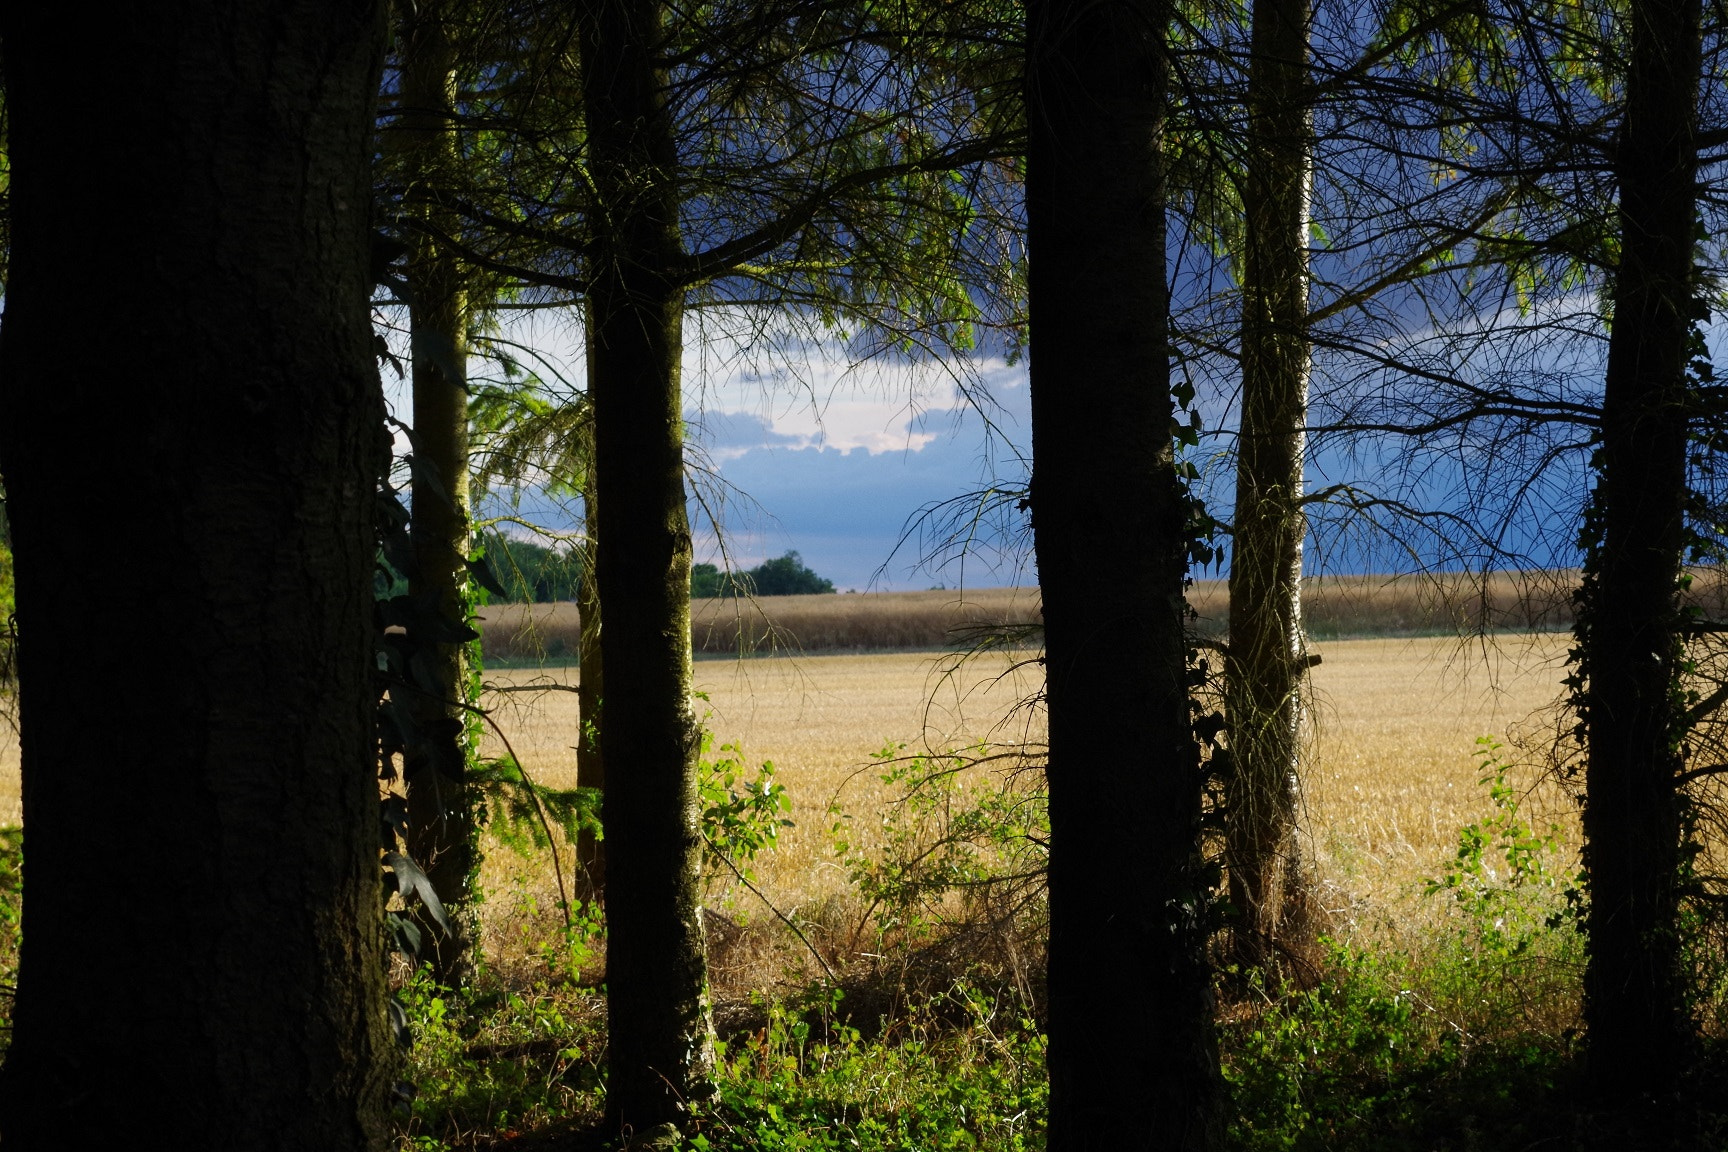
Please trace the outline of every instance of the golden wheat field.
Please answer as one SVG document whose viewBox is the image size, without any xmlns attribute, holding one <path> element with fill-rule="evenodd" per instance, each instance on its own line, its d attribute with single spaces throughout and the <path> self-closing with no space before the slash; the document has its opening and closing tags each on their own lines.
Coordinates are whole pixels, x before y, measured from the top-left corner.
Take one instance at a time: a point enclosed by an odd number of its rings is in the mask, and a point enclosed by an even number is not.
<svg viewBox="0 0 1728 1152">
<path fill-rule="evenodd" d="M 1544 731 L 1552 732 L 1568 637 L 1551 634 L 1478 638 L 1365 639 L 1315 643 L 1323 662 L 1313 671 L 1311 749 L 1305 794 L 1309 854 L 1320 881 L 1320 897 L 1336 929 L 1367 928 L 1420 907 L 1407 898 L 1426 876 L 1437 875 L 1456 848 L 1459 829 L 1489 812 L 1476 738 L 1488 734 L 1525 743 L 1504 753 L 1523 762 L 1510 778 L 1526 787 L 1538 784 Z M 831 802 L 853 814 L 853 835 L 867 834 L 891 797 L 870 754 L 891 743 L 913 751 L 1042 738 L 1037 713 L 1023 706 L 1038 685 L 1038 666 L 1004 652 L 964 663 L 937 653 L 889 653 L 699 661 L 696 675 L 715 742 L 740 744 L 749 765 L 771 760 L 794 801 L 794 825 L 755 870 L 763 893 L 788 915 L 822 920 L 825 905 L 842 899 L 846 879 L 830 848 Z M 545 783 L 574 785 L 575 694 L 555 691 L 493 695 L 496 718 L 532 774 Z M 504 936 L 542 921 L 555 895 L 543 864 L 496 852 L 486 865 L 494 946 L 511 949 Z M 1526 811 L 1566 826 L 1570 843 L 1577 841 L 1571 809 L 1550 783 L 1532 791 Z M 736 920 L 769 916 L 756 896 L 718 883 L 709 900 Z M 574 684 L 575 669 L 495 671 L 490 682 L 520 687 L 539 681 Z M 1124 724 L 1123 756 L 1134 755 L 1130 724 Z"/>
<path fill-rule="evenodd" d="M 1313 672 L 1311 746 L 1305 788 L 1309 857 L 1320 881 L 1320 897 L 1336 929 L 1383 926 L 1389 918 L 1419 914 L 1420 904 L 1408 898 L 1423 877 L 1437 874 L 1456 847 L 1459 828 L 1489 811 L 1475 740 L 1484 734 L 1523 740 L 1512 779 L 1527 787 L 1538 784 L 1545 731 L 1551 740 L 1568 636 L 1549 634 L 1478 638 L 1357 639 L 1314 643 L 1323 661 Z M 770 760 L 793 801 L 793 825 L 755 869 L 762 892 L 786 913 L 820 920 L 824 904 L 844 903 L 845 877 L 831 850 L 829 806 L 836 801 L 852 815 L 853 838 L 867 841 L 892 795 L 870 753 L 904 743 L 908 752 L 1041 739 L 1040 717 L 1024 705 L 1037 688 L 1039 667 L 1002 652 L 960 664 L 950 655 L 917 652 L 707 660 L 697 663 L 697 680 L 715 743 L 741 744 L 747 766 Z M 546 855 L 524 858 L 494 845 L 483 871 L 487 949 L 492 957 L 531 957 L 556 923 L 556 889 Z M 531 776 L 542 783 L 573 787 L 578 718 L 573 692 L 490 693 L 485 703 Z M 0 823 L 20 822 L 17 743 L 0 741 Z M 757 896 L 717 882 L 708 901 L 734 922 L 770 918 Z M 1551 783 L 1533 788 L 1527 812 L 1560 822 L 1576 844 L 1573 809 Z M 575 684 L 575 668 L 494 670 L 487 678 L 494 685 Z M 1131 717 L 1124 725 L 1122 755 L 1133 756 Z"/>
</svg>

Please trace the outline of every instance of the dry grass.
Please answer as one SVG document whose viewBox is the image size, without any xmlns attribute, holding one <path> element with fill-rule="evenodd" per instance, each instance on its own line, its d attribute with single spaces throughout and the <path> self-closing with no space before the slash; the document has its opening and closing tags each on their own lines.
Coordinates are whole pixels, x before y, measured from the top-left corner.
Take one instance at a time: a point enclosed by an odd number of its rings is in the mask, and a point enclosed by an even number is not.
<svg viewBox="0 0 1728 1152">
<path fill-rule="evenodd" d="M 1543 715 L 1560 697 L 1567 636 L 1503 636 L 1465 642 L 1450 638 L 1379 639 L 1315 642 L 1323 661 L 1313 672 L 1314 732 L 1306 794 L 1311 859 L 1322 883 L 1321 898 L 1335 925 L 1376 929 L 1387 917 L 1420 915 L 1421 904 L 1407 899 L 1424 877 L 1437 875 L 1456 848 L 1459 829 L 1489 811 L 1475 741 L 1479 735 L 1527 736 L 1533 750 L 1512 777 L 1524 786 L 1537 785 Z M 742 743 L 749 764 L 770 760 L 793 798 L 795 825 L 757 869 L 761 889 L 782 910 L 822 925 L 846 917 L 845 877 L 828 849 L 829 803 L 837 798 L 866 830 L 892 798 L 869 755 L 889 742 L 939 750 L 977 742 L 1043 738 L 1037 716 L 1016 706 L 1036 689 L 1039 671 L 1002 652 L 955 669 L 953 658 L 923 652 L 701 662 L 696 670 L 717 742 Z M 500 721 L 531 772 L 546 783 L 574 783 L 575 694 L 495 696 Z M 525 861 L 496 852 L 486 866 L 489 891 L 533 893 L 543 914 L 554 897 L 543 861 Z M 1576 844 L 1576 818 L 1554 787 L 1534 788 L 1528 811 L 1567 824 L 1570 843 Z M 735 888 L 712 895 L 732 919 L 765 923 L 769 915 L 756 898 Z M 575 669 L 496 671 L 495 683 L 528 684 L 538 677 L 573 685 Z M 500 935 L 517 919 L 510 908 L 494 907 L 494 947 L 510 948 Z M 1124 726 L 1123 754 L 1132 755 L 1132 731 Z"/>
<path fill-rule="evenodd" d="M 1474 741 L 1479 734 L 1526 735 L 1539 753 L 1543 724 L 1531 719 L 1559 699 L 1567 636 L 1504 636 L 1466 642 L 1445 638 L 1316 641 L 1323 662 L 1313 674 L 1315 732 L 1306 790 L 1311 855 L 1323 883 L 1322 900 L 1337 918 L 1365 923 L 1412 907 L 1399 897 L 1439 870 L 1456 847 L 1458 829 L 1487 812 Z M 953 671 L 951 658 L 929 653 L 880 653 L 701 662 L 696 669 L 716 741 L 742 743 L 749 764 L 770 760 L 793 797 L 795 825 L 757 869 L 762 889 L 779 907 L 819 922 L 835 917 L 845 878 L 828 850 L 829 802 L 837 798 L 860 825 L 879 818 L 890 798 L 869 755 L 889 742 L 939 750 L 978 742 L 1042 738 L 1036 717 L 1015 707 L 1036 689 L 1039 673 L 1002 652 Z M 487 860 L 482 883 L 493 896 L 485 914 L 491 956 L 529 957 L 555 921 L 555 888 L 544 856 L 526 860 L 499 848 Z M 494 694 L 487 702 L 530 774 L 544 783 L 573 786 L 577 713 L 574 693 Z M 17 743 L 0 740 L 0 824 L 20 823 Z M 499 684 L 575 683 L 575 668 L 496 670 L 488 678 Z M 711 898 L 734 918 L 765 923 L 769 916 L 749 893 L 716 891 Z M 1572 809 L 1551 785 L 1534 791 L 1534 808 L 1566 823 L 1573 845 L 1577 838 Z M 1123 753 L 1132 755 L 1132 718 L 1124 718 Z M 1514 775 L 1525 786 L 1537 782 L 1533 765 Z"/>
<path fill-rule="evenodd" d="M 1325 888 L 1329 911 L 1353 920 L 1390 907 L 1397 896 L 1438 871 L 1457 849 L 1459 829 L 1489 812 L 1476 738 L 1494 734 L 1509 745 L 1501 754 L 1516 765 L 1508 780 L 1529 791 L 1523 809 L 1542 828 L 1551 820 L 1563 824 L 1569 844 L 1577 844 L 1576 810 L 1544 774 L 1545 757 L 1562 697 L 1568 634 L 1504 635 L 1465 643 L 1452 638 L 1368 639 L 1316 643 L 1324 662 L 1313 673 L 1314 738 L 1304 786 L 1311 854 Z"/>
<path fill-rule="evenodd" d="M 693 648 L 699 654 L 818 652 L 939 648 L 967 640 L 982 628 L 1037 621 L 1037 589 L 998 588 L 982 590 L 780 596 L 746 600 L 719 598 L 692 602 Z M 577 650 L 580 618 L 573 603 L 495 606 L 481 610 L 483 645 L 488 659 L 566 658 Z"/>
<path fill-rule="evenodd" d="M 770 761 L 792 797 L 794 824 L 755 869 L 762 892 L 784 912 L 817 921 L 838 914 L 829 904 L 845 890 L 845 875 L 829 850 L 830 802 L 837 800 L 862 823 L 879 817 L 890 797 L 871 754 L 890 744 L 908 744 L 908 752 L 962 747 L 982 741 L 1002 742 L 1042 737 L 1029 715 L 1016 707 L 1037 689 L 1039 668 L 1017 665 L 1017 658 L 1002 652 L 953 670 L 951 662 L 927 653 L 881 653 L 742 661 L 704 661 L 697 665 L 697 686 L 709 699 L 698 702 L 717 743 L 741 744 L 749 767 Z M 516 752 L 537 782 L 567 787 L 575 784 L 574 754 L 578 717 L 574 692 L 496 694 L 488 700 Z M 543 860 L 525 861 L 503 852 L 489 855 L 483 882 L 489 892 L 528 891 L 543 922 L 555 896 Z M 576 668 L 500 670 L 489 675 L 489 683 L 523 686 L 539 682 L 575 685 Z M 771 916 L 758 899 L 734 886 L 713 896 L 733 918 L 755 923 Z M 495 943 L 514 930 L 501 923 L 494 930 Z"/>
<path fill-rule="evenodd" d="M 754 601 L 712 599 L 693 602 L 693 645 L 698 654 L 772 653 L 939 649 L 964 643 L 983 630 L 1004 626 L 1034 627 L 1040 619 L 1036 588 L 996 588 L 971 590 L 762 597 Z M 1566 572 L 1511 572 L 1482 579 L 1456 574 L 1398 577 L 1360 576 L 1311 578 L 1304 586 L 1306 628 L 1313 637 L 1448 635 L 1500 631 L 1549 631 L 1569 627 L 1575 574 Z M 578 650 L 579 622 L 574 603 L 492 606 L 481 611 L 481 624 L 488 660 L 569 659 Z M 1197 581 L 1188 594 L 1204 632 L 1222 633 L 1228 626 L 1228 593 L 1223 580 Z"/>
<path fill-rule="evenodd" d="M 1499 572 L 1486 577 L 1452 573 L 1405 576 L 1319 576 L 1306 579 L 1303 586 L 1303 618 L 1308 635 L 1320 640 L 1372 636 L 1462 635 L 1503 631 L 1523 632 L 1560 630 L 1572 624 L 1571 597 L 1577 579 L 1574 571 Z M 1228 596 L 1223 580 L 1197 582 L 1189 597 L 1201 618 L 1203 628 L 1226 631 L 1228 623 Z"/>
</svg>

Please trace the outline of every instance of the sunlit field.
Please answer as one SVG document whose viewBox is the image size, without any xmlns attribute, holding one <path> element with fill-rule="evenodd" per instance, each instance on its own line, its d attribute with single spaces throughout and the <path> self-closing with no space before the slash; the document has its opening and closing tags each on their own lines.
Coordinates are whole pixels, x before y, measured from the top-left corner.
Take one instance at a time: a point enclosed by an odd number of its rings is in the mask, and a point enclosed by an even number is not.
<svg viewBox="0 0 1728 1152">
<path fill-rule="evenodd" d="M 1438 874 L 1457 847 L 1459 829 L 1489 811 L 1475 739 L 1492 734 L 1507 741 L 1520 788 L 1536 786 L 1553 732 L 1569 636 L 1507 634 L 1468 641 L 1445 637 L 1316 641 L 1322 662 L 1313 672 L 1311 757 L 1305 787 L 1309 855 L 1320 883 L 1320 899 L 1334 931 L 1382 930 L 1388 917 L 1417 915 L 1423 902 L 1409 898 L 1424 878 Z M 830 847 L 831 803 L 851 814 L 854 837 L 865 841 L 895 792 L 882 784 L 875 753 L 893 744 L 911 753 L 1042 740 L 1041 717 L 1028 706 L 1042 671 L 1023 654 L 998 653 L 962 663 L 940 652 L 701 660 L 696 667 L 701 709 L 716 743 L 740 744 L 748 768 L 768 760 L 791 795 L 793 825 L 754 867 L 761 894 L 798 919 L 821 919 L 825 903 L 844 902 L 846 878 Z M 487 950 L 500 964 L 530 958 L 556 923 L 557 891 L 546 854 L 524 858 L 494 844 L 483 872 Z M 574 787 L 578 716 L 574 692 L 489 693 L 485 702 L 530 776 L 542 784 Z M 1541 826 L 1558 820 L 1577 844 L 1575 810 L 1551 781 L 1534 788 L 1525 809 Z M 771 916 L 757 896 L 717 878 L 707 902 L 727 917 L 749 923 Z M 0 825 L 21 823 L 16 738 L 0 742 Z M 486 677 L 494 685 L 576 684 L 575 667 L 496 669 Z M 1131 717 L 1125 720 L 1121 753 L 1134 755 Z"/>
<path fill-rule="evenodd" d="M 1568 636 L 1500 635 L 1466 642 L 1455 638 L 1367 639 L 1315 643 L 1322 662 L 1313 672 L 1311 759 L 1306 786 L 1310 857 L 1320 882 L 1320 898 L 1333 931 L 1381 931 L 1388 917 L 1419 915 L 1422 901 L 1409 899 L 1425 877 L 1437 875 L 1457 848 L 1459 829 L 1490 811 L 1476 739 L 1487 734 L 1523 743 L 1502 753 L 1521 762 L 1510 778 L 1522 788 L 1535 785 L 1561 687 Z M 963 663 L 941 653 L 897 653 L 699 661 L 696 676 L 715 743 L 740 743 L 749 767 L 769 760 L 792 797 L 794 825 L 755 869 L 762 895 L 799 920 L 820 920 L 845 891 L 845 875 L 830 849 L 831 804 L 838 801 L 865 835 L 892 798 L 871 755 L 887 745 L 906 745 L 907 752 L 1042 740 L 1041 717 L 1028 706 L 1042 671 L 1025 657 L 999 653 Z M 578 710 L 573 692 L 493 694 L 494 716 L 534 779 L 572 787 Z M 509 937 L 529 925 L 521 920 L 523 894 L 532 894 L 543 918 L 555 898 L 546 863 L 494 852 L 486 868 L 494 948 L 513 950 Z M 1575 845 L 1575 816 L 1555 787 L 1536 787 L 1525 808 L 1543 824 L 1558 819 Z M 770 915 L 756 896 L 717 881 L 708 903 L 745 922 Z M 498 685 L 575 684 L 575 668 L 493 671 L 487 679 Z M 1125 718 L 1122 755 L 1135 755 L 1131 718 Z"/>
<path fill-rule="evenodd" d="M 1303 846 L 1318 941 L 1293 954 L 1290 983 L 1271 988 L 1229 965 L 1222 932 L 1216 938 L 1219 1048 L 1243 1149 L 1295 1146 L 1248 1138 L 1338 1124 L 1350 1148 L 1476 1146 L 1456 1143 L 1382 1144 L 1388 1123 L 1450 1132 L 1455 1118 L 1536 1107 L 1499 1147 L 1534 1147 L 1527 1133 L 1552 1129 L 1553 1081 L 1579 1028 L 1581 953 L 1576 931 L 1547 929 L 1579 844 L 1573 806 L 1542 767 L 1558 719 L 1568 635 L 1500 633 L 1468 641 L 1445 637 L 1314 640 Z M 997 652 L 975 660 L 932 651 L 707 658 L 695 665 L 712 758 L 738 745 L 747 778 L 769 761 L 792 803 L 778 846 L 746 862 L 754 889 L 711 865 L 702 899 L 716 1027 L 728 1046 L 718 1126 L 757 1116 L 761 1108 L 783 1109 L 787 1092 L 955 1128 L 955 1099 L 1005 1132 L 1041 1124 L 1044 1063 L 1038 1021 L 1045 958 L 1040 901 L 995 900 L 1001 889 L 917 888 L 946 873 L 928 835 L 930 812 L 971 810 L 965 795 L 950 808 L 900 806 L 903 785 L 883 782 L 884 757 L 1041 745 L 1040 666 L 1026 653 Z M 418 1037 L 407 1070 L 422 1094 L 406 1133 L 421 1148 L 555 1147 L 504 1138 L 531 1129 L 566 1132 L 594 1120 L 605 1035 L 604 954 L 589 922 L 566 935 L 554 859 L 570 892 L 571 846 L 520 854 L 500 841 L 498 824 L 487 830 L 478 917 L 480 966 L 467 993 L 448 995 L 397 962 L 395 985 Z M 574 787 L 579 726 L 574 666 L 490 670 L 488 755 L 511 750 L 535 782 Z M 1559 825 L 1561 847 L 1518 876 L 1499 844 L 1514 795 L 1523 844 Z M 1477 737 L 1505 738 L 1511 791 L 1490 802 Z M 0 820 L 18 821 L 16 745 L 0 743 Z M 800 1137 L 833 1125 L 828 1113 L 765 1111 L 763 1123 Z M 1455 862 L 1461 828 L 1476 823 L 1486 848 L 1471 871 Z M 979 858 L 1000 877 L 1024 838 L 987 841 Z M 1118 747 L 1123 758 L 1138 757 L 1136 716 L 1122 716 Z M 820 1040 L 809 1014 L 833 1010 L 849 1023 Z M 987 790 L 999 760 L 960 773 L 966 785 Z M 1430 896 L 1423 880 L 1452 872 L 1472 879 Z M 834 849 L 834 823 L 843 823 L 858 878 Z M 878 883 L 882 877 L 912 877 L 909 900 Z M 1414 1104 L 1395 1094 L 1405 1082 L 1434 1101 Z M 962 1146 L 902 1137 L 887 1147 Z M 1038 1146 L 979 1139 L 978 1147 Z"/>
<path fill-rule="evenodd" d="M 1576 810 L 1546 772 L 1561 696 L 1569 634 L 1503 635 L 1469 642 L 1451 638 L 1345 640 L 1314 645 L 1324 660 L 1313 672 L 1313 753 L 1305 784 L 1310 838 L 1329 909 L 1349 920 L 1368 912 L 1438 871 L 1455 852 L 1461 827 L 1482 817 L 1490 809 L 1477 737 L 1495 735 L 1507 745 L 1499 754 L 1514 764 L 1509 781 L 1530 792 L 1523 809 L 1541 827 L 1558 820 L 1576 845 Z"/>
</svg>

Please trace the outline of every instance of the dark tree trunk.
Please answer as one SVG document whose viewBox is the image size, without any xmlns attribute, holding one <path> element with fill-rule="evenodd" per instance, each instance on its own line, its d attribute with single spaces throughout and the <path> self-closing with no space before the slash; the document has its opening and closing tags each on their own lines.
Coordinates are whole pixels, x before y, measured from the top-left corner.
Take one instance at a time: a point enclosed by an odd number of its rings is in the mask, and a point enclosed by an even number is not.
<svg viewBox="0 0 1728 1152">
<path fill-rule="evenodd" d="M 681 251 L 674 177 L 676 155 L 660 65 L 663 9 L 653 0 L 599 0 L 578 7 L 592 176 L 600 227 L 591 250 L 589 389 L 594 406 L 599 525 L 597 571 L 604 618 L 601 645 L 607 691 L 601 746 L 609 772 L 603 807 L 607 846 L 609 1044 L 608 1125 L 639 1130 L 682 1118 L 681 1101 L 706 1092 L 712 1061 L 712 1033 L 698 887 L 701 848 L 696 793 L 699 729 L 693 713 L 689 594 L 692 545 L 685 504 L 680 378 L 682 289 L 671 273 Z"/>
<path fill-rule="evenodd" d="M 581 466 L 584 513 L 584 536 L 579 551 L 578 609 L 579 613 L 579 672 L 578 695 L 581 729 L 577 753 L 577 786 L 605 791 L 605 772 L 600 740 L 604 694 L 604 662 L 601 648 L 602 616 L 596 576 L 597 542 L 599 532 L 598 491 L 594 473 L 594 429 L 591 407 L 576 433 Z M 606 841 L 585 828 L 579 832 L 576 849 L 577 881 L 582 899 L 597 901 L 604 899 L 606 864 Z"/>
<path fill-rule="evenodd" d="M 1155 2 L 1038 0 L 1029 7 L 1028 186 L 1034 471 L 1031 503 L 1047 642 L 1050 820 L 1050 1149 L 1212 1149 L 1221 1139 L 1221 1101 L 1208 970 L 1203 958 L 1205 894 L 1199 872 L 1201 773 L 1189 722 L 1183 623 L 1186 502 L 1174 465 L 1168 361 L 1163 142 L 1167 74 L 1163 39 L 1169 8 Z"/>
<path fill-rule="evenodd" d="M 1586 996 L 1590 1077 L 1600 1093 L 1619 1098 L 1672 1089 L 1688 1055 L 1690 1029 L 1682 1005 L 1675 917 L 1681 828 L 1679 785 L 1684 704 L 1676 685 L 1681 654 L 1679 584 L 1686 543 L 1685 525 L 1689 339 L 1693 319 L 1697 149 L 1694 133 L 1700 69 L 1700 6 L 1697 0 L 1636 0 L 1631 7 L 1632 42 L 1619 155 L 1621 258 L 1614 293 L 1596 504 L 1601 543 L 1587 579 L 1578 627 L 1588 759 L 1584 822 L 1590 894 Z"/>
<path fill-rule="evenodd" d="M 367 307 L 369 164 L 384 12 L 374 3 L 187 1 L 90 11 L 24 3 L 3 8 L 15 243 L 0 350 L 0 442 L 16 556 L 21 637 L 24 813 L 30 832 L 26 926 L 13 1036 L 0 1082 L 0 1125 L 8 1150 L 118 1147 L 155 1132 L 178 1149 L 383 1149 L 391 1044 L 385 1019 L 372 668 L 373 490 L 387 451 Z M 96 274 L 108 305 L 98 315 L 80 306 Z"/>
<path fill-rule="evenodd" d="M 406 20 L 401 37 L 401 113 L 391 140 L 404 151 L 410 233 L 407 278 L 410 289 L 414 448 L 419 471 L 436 476 L 441 492 L 422 482 L 412 496 L 410 528 L 416 567 L 409 580 L 410 594 L 449 621 L 465 621 L 467 614 L 469 531 L 469 438 L 466 381 L 468 307 L 461 264 L 447 247 L 414 225 L 424 222 L 447 234 L 456 231 L 454 215 L 436 207 L 433 193 L 453 186 L 459 161 L 453 124 L 455 62 L 450 3 L 421 3 Z M 476 828 L 467 781 L 469 743 L 462 704 L 468 701 L 466 644 L 445 642 L 426 645 L 419 656 L 434 688 L 408 699 L 415 734 L 405 764 L 409 806 L 408 854 L 424 868 L 458 931 L 449 937 L 423 919 L 423 936 L 434 977 L 447 986 L 461 985 L 471 960 L 473 926 L 465 913 L 477 864 Z"/>
<path fill-rule="evenodd" d="M 1249 149 L 1243 189 L 1245 236 L 1242 305 L 1242 400 L 1231 567 L 1229 657 L 1226 676 L 1232 773 L 1227 777 L 1228 863 L 1237 963 L 1273 973 L 1281 954 L 1301 945 L 1285 938 L 1286 910 L 1297 914 L 1291 928 L 1301 929 L 1302 875 L 1297 843 L 1298 761 L 1304 657 L 1299 598 L 1305 520 L 1301 505 L 1309 355 L 1306 333 L 1308 294 L 1307 227 L 1311 133 L 1308 100 L 1307 59 L 1310 11 L 1306 0 L 1255 0 L 1248 97 Z"/>
</svg>

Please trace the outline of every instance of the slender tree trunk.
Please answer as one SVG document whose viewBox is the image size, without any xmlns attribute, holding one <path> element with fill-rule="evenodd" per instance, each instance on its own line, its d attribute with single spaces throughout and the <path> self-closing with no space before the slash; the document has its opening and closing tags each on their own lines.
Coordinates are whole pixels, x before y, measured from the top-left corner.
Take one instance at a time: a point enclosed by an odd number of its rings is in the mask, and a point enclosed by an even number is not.
<svg viewBox="0 0 1728 1152">
<path fill-rule="evenodd" d="M 367 304 L 369 156 L 384 24 L 379 4 L 181 0 L 101 11 L 19 3 L 0 9 L 9 105 L 14 251 L 0 351 L 0 445 L 16 552 L 22 664 L 23 802 L 30 838 L 26 927 L 12 1041 L 0 1079 L 0 1124 L 7 1150 L 112 1148 L 156 1132 L 178 1149 L 383 1150 L 391 1046 L 386 1023 L 372 689 L 373 492 L 387 452 Z M 96 267 L 112 306 L 98 317 L 67 303 L 86 295 Z"/>
<path fill-rule="evenodd" d="M 592 408 L 577 432 L 583 471 L 584 538 L 579 553 L 578 609 L 579 613 L 579 676 L 578 697 L 582 731 L 577 749 L 578 787 L 605 791 L 605 772 L 600 740 L 604 694 L 604 661 L 601 648 L 602 612 L 596 577 L 599 526 L 598 487 L 595 482 Z M 585 829 L 579 832 L 576 855 L 578 883 L 586 900 L 604 900 L 606 859 L 605 840 Z"/>
<path fill-rule="evenodd" d="M 1301 505 L 1309 357 L 1305 326 L 1308 303 L 1307 241 L 1311 139 L 1307 68 L 1310 11 L 1307 0 L 1254 0 L 1248 99 L 1249 149 L 1243 192 L 1245 231 L 1242 307 L 1242 401 L 1231 568 L 1229 657 L 1226 678 L 1232 772 L 1227 778 L 1229 892 L 1236 911 L 1234 951 L 1239 964 L 1273 972 L 1281 953 L 1300 943 L 1285 939 L 1285 910 L 1299 911 L 1303 896 L 1297 830 L 1300 694 L 1305 663 L 1300 607 L 1304 517 Z"/>
<path fill-rule="evenodd" d="M 608 1125 L 622 1132 L 681 1120 L 683 1101 L 707 1092 L 714 1053 L 698 886 L 701 849 L 696 792 L 699 729 L 693 712 L 689 588 L 692 548 L 683 480 L 683 427 L 680 383 L 682 288 L 670 275 L 681 252 L 675 175 L 676 155 L 661 65 L 664 12 L 655 0 L 597 0 L 578 8 L 592 177 L 601 222 L 591 249 L 589 389 L 594 407 L 599 520 L 597 573 L 604 618 L 601 645 L 607 692 L 600 746 L 610 773 L 603 808 L 607 839 L 609 1048 Z"/>
<path fill-rule="evenodd" d="M 422 480 L 412 496 L 410 528 L 416 566 L 409 579 L 410 594 L 451 622 L 467 617 L 469 533 L 469 437 L 466 384 L 468 304 L 458 258 L 425 231 L 410 231 L 407 276 L 410 292 L 414 450 L 420 472 L 436 477 L 440 491 Z M 463 643 L 438 642 L 420 649 L 430 687 L 408 700 L 416 732 L 405 763 L 409 808 L 408 854 L 424 868 L 458 931 L 447 937 L 424 918 L 422 926 L 433 976 L 445 986 L 460 986 L 470 965 L 473 928 L 467 909 L 477 865 L 476 827 L 467 780 L 469 745 L 464 704 L 468 699 L 466 647 Z M 434 205 L 432 192 L 451 186 L 459 160 L 453 123 L 455 54 L 450 24 L 453 3 L 419 3 L 401 31 L 401 115 L 392 135 L 407 159 L 405 206 L 411 218 L 453 232 L 455 221 Z"/>
<path fill-rule="evenodd" d="M 1189 720 L 1183 625 L 1187 506 L 1173 456 L 1168 360 L 1163 145 L 1167 78 L 1163 38 L 1170 9 L 1161 2 L 1036 0 L 1028 8 L 1028 187 L 1034 472 L 1030 497 L 1046 633 L 1050 812 L 1049 1147 L 1055 1152 L 1083 1149 L 1211 1150 L 1221 1141 L 1221 1096 L 1204 941 L 1204 885 L 1199 872 L 1201 773 Z"/>
<path fill-rule="evenodd" d="M 1690 1028 L 1682 1006 L 1675 913 L 1679 866 L 1682 698 L 1676 685 L 1681 655 L 1679 584 L 1686 541 L 1688 362 L 1695 290 L 1697 148 L 1694 133 L 1699 90 L 1701 13 L 1698 0 L 1637 0 L 1631 6 L 1632 43 L 1619 154 L 1621 261 L 1615 286 L 1595 508 L 1601 541 L 1585 586 L 1578 627 L 1588 759 L 1584 821 L 1590 894 L 1586 991 L 1590 1076 L 1599 1092 L 1619 1098 L 1671 1090 L 1688 1056 Z"/>
</svg>

